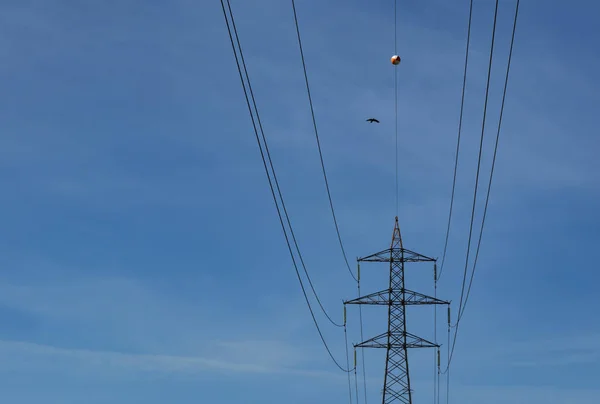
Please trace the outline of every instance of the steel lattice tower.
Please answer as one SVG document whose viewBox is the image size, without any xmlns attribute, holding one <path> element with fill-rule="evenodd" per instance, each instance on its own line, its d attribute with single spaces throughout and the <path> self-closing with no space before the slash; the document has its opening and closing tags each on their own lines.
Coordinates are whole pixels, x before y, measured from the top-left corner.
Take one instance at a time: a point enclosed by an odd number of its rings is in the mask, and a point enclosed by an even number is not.
<svg viewBox="0 0 600 404">
<path fill-rule="evenodd" d="M 440 346 L 410 333 L 406 332 L 406 306 L 413 305 L 445 304 L 449 306 L 449 302 L 412 291 L 405 288 L 405 263 L 414 262 L 431 262 L 436 263 L 436 259 L 425 256 L 404 248 L 397 216 L 390 248 L 368 256 L 358 259 L 359 264 L 363 262 L 385 262 L 390 264 L 389 288 L 381 291 L 344 302 L 344 304 L 366 304 L 388 306 L 388 331 L 354 346 L 362 348 L 383 348 L 387 349 L 382 404 L 405 403 L 412 404 L 408 359 L 408 348 L 421 348 L 438 347 Z"/>
</svg>

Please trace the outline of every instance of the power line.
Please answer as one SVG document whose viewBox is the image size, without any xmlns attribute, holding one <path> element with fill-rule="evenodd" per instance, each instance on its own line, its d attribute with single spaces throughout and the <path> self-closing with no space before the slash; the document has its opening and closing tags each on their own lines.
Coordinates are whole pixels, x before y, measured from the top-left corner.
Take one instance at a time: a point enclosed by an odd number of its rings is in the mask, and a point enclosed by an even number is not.
<svg viewBox="0 0 600 404">
<path fill-rule="evenodd" d="M 325 167 L 315 116 L 312 98 L 311 94 L 302 44 L 296 8 L 294 0 L 291 0 L 294 15 L 294 19 L 301 57 L 307 92 L 310 106 L 311 116 L 319 153 L 321 165 L 330 206 L 331 211 L 338 239 L 343 256 L 348 270 L 353 279 L 357 282 L 357 280 L 350 267 L 341 236 L 332 199 Z"/>
<path fill-rule="evenodd" d="M 470 3 L 466 46 L 463 81 L 459 123 L 456 149 L 452 189 L 449 213 L 442 260 L 440 270 L 438 277 L 438 281 L 440 279 L 443 271 L 446 257 L 451 222 L 455 192 L 457 173 L 457 168 L 459 159 L 459 155 L 463 116 L 465 95 L 468 61 L 472 18 L 473 4 L 473 0 L 471 0 Z"/>
<path fill-rule="evenodd" d="M 289 228 L 291 236 L 304 272 L 307 278 L 310 287 L 320 308 L 330 323 L 337 327 L 343 327 L 343 324 L 336 323 L 327 312 L 324 307 L 315 289 L 307 269 L 293 229 L 276 174 L 266 138 L 256 103 L 249 76 L 246 66 L 233 14 L 229 0 L 227 0 L 229 12 L 230 13 L 237 44 L 240 51 L 240 59 L 241 59 L 253 105 L 257 116 L 257 120 L 263 141 L 270 168 L 273 174 L 274 183 L 281 202 L 285 218 Z"/>
<path fill-rule="evenodd" d="M 499 119 L 492 163 L 485 204 L 480 232 L 475 257 L 469 285 L 460 317 L 463 315 L 469 296 L 479 255 L 482 237 L 487 211 L 495 165 L 501 128 L 509 75 L 514 43 L 519 6 L 519 0 L 517 0 L 510 48 L 506 73 Z"/>
<path fill-rule="evenodd" d="M 465 265 L 459 308 L 459 319 L 460 317 L 460 311 L 462 307 L 464 295 L 468 266 L 474 219 L 475 217 L 476 199 L 478 190 L 478 186 L 481 164 L 485 128 L 485 124 L 487 116 L 487 109 L 489 94 L 489 90 L 491 78 L 491 73 L 496 30 L 499 0 L 496 0 L 495 12 L 494 17 L 492 38 L 488 68 L 487 80 L 482 125 L 479 148 L 478 160 L 475 183 L 472 208 L 468 241 L 466 255 Z"/>
<path fill-rule="evenodd" d="M 323 157 L 316 120 L 310 87 L 308 77 L 305 59 L 303 49 L 295 1 L 291 0 L 297 36 L 301 58 L 307 93 L 308 97 L 314 131 L 317 143 L 321 166 L 324 179 L 331 212 L 335 227 L 337 236 L 346 266 L 352 278 L 358 283 L 358 280 L 351 271 L 341 236 L 333 203 Z M 350 369 L 348 354 L 348 347 L 346 323 L 346 316 L 344 310 L 344 330 L 347 364 L 347 368 Z M 350 372 L 348 372 L 348 378 L 349 396 L 350 404 L 352 404 L 352 398 Z M 356 383 L 356 362 L 354 365 L 355 379 Z M 357 404 L 358 404 L 358 388 L 356 384 L 357 394 L 356 395 Z M 362 329 L 362 317 L 361 319 L 361 331 Z"/>
<path fill-rule="evenodd" d="M 337 361 L 333 355 L 322 333 L 317 321 L 304 286 L 285 226 L 271 177 L 268 168 L 257 127 L 257 121 L 261 130 L 265 146 L 265 150 L 268 154 L 266 139 L 260 123 L 260 118 L 251 87 L 248 73 L 246 67 L 231 7 L 229 0 L 227 2 L 231 20 L 231 26 L 227 16 L 224 0 L 220 0 L 232 47 L 243 89 L 250 115 L 255 135 L 259 148 L 273 199 L 274 200 L 280 222 L 296 274 L 302 290 L 303 295 L 320 338 L 327 352 L 332 360 L 339 369 L 345 372 L 351 372 L 353 369 L 344 369 Z M 233 26 L 240 55 L 239 59 L 235 46 L 231 27 Z M 250 92 L 256 112 L 256 120 L 255 120 L 250 101 L 247 93 Z M 248 83 L 248 90 L 246 87 L 240 64 L 241 59 Z M 273 169 L 273 176 L 275 180 L 275 173 Z M 280 194 L 283 206 L 284 204 Z"/>
<path fill-rule="evenodd" d="M 461 293 L 461 303 L 459 306 L 459 312 L 457 317 L 456 328 L 453 341 L 447 371 L 450 365 L 455 347 L 459 326 L 470 292 L 476 267 L 486 217 L 490 194 L 499 140 L 501 129 L 502 119 L 506 96 L 513 50 L 520 0 L 516 0 L 515 15 L 513 23 L 513 27 L 509 54 L 505 79 L 499 120 L 497 130 L 496 139 L 493 158 L 485 205 L 475 258 L 466 297 L 463 305 Z M 467 264 L 465 266 L 465 275 L 463 279 L 463 289 L 465 284 Z M 492 49 L 493 51 L 494 36 L 492 36 Z M 498 6 L 498 0 L 496 2 L 496 14 Z M 494 23 L 494 34 L 495 30 L 496 17 Z M 490 58 L 490 71 L 491 69 L 491 56 Z M 485 121 L 485 111 L 484 113 L 484 123 Z"/>
</svg>

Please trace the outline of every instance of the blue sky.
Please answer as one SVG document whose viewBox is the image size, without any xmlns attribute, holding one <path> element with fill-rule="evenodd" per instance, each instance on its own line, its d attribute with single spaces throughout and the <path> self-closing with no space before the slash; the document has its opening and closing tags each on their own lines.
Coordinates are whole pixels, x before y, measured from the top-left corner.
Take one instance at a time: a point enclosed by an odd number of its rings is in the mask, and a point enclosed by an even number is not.
<svg viewBox="0 0 600 404">
<path fill-rule="evenodd" d="M 328 359 L 310 320 L 287 252 L 259 156 L 218 1 L 134 1 L 85 2 L 0 0 L 0 177 L 2 181 L 0 251 L 0 387 L 4 401 L 14 403 L 118 403 L 348 402 L 346 381 Z M 599 240 L 597 135 L 596 130 L 600 58 L 596 51 L 600 32 L 594 19 L 600 7 L 594 2 L 523 1 L 492 197 L 475 284 L 460 331 L 452 369 L 451 401 L 467 403 L 597 403 L 600 392 L 595 379 L 600 369 L 600 325 L 594 310 L 600 303 L 593 253 Z M 342 235 L 351 259 L 385 248 L 391 235 L 394 213 L 392 34 L 391 2 L 304 0 L 297 3 L 321 140 Z M 459 107 L 468 2 L 399 2 L 400 96 L 400 220 L 406 247 L 431 256 L 441 256 L 448 208 Z M 343 300 L 356 296 L 355 286 L 345 269 L 328 208 L 307 101 L 289 1 L 262 0 L 255 2 L 232 2 L 257 100 L 286 202 L 313 281 L 331 315 L 341 320 Z M 457 302 L 459 298 L 478 145 L 493 8 L 492 0 L 477 0 L 455 216 L 446 268 L 438 295 Z M 489 167 L 509 39 L 513 1 L 502 0 L 490 105 L 484 169 Z M 431 401 L 433 352 L 416 352 L 411 358 L 416 403 Z M 383 374 L 383 353 L 366 351 L 369 401 L 377 402 Z M 407 318 L 412 331 L 432 339 L 433 317 L 430 308 L 414 308 Z M 409 268 L 409 287 L 432 294 L 431 267 Z M 363 267 L 364 291 L 376 291 L 385 285 L 385 267 Z M 381 310 L 366 308 L 365 337 L 383 333 L 386 321 Z M 344 359 L 343 334 L 318 316 L 336 358 Z M 349 311 L 349 340 L 359 342 L 356 310 Z M 367 125 L 365 117 L 379 117 L 381 125 Z M 445 334 L 442 314 L 438 332 Z"/>
</svg>

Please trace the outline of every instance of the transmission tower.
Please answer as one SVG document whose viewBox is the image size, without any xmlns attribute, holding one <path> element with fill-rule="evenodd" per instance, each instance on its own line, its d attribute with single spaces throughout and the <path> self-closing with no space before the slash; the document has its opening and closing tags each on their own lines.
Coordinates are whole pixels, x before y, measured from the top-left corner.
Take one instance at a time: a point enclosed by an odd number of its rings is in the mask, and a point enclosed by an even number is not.
<svg viewBox="0 0 600 404">
<path fill-rule="evenodd" d="M 355 345 L 355 348 L 386 348 L 386 360 L 382 404 L 405 403 L 412 404 L 412 394 L 410 382 L 408 359 L 408 348 L 439 348 L 440 346 L 410 333 L 406 332 L 406 306 L 413 305 L 428 305 L 432 304 L 449 305 L 448 301 L 440 300 L 405 288 L 405 263 L 420 262 L 433 262 L 436 266 L 436 259 L 425 256 L 404 248 L 397 216 L 396 219 L 390 248 L 362 258 L 358 259 L 359 270 L 358 275 L 360 280 L 360 262 L 382 262 L 389 263 L 390 267 L 389 287 L 384 290 L 344 302 L 344 304 L 364 304 L 388 306 L 388 330 L 384 333 Z M 438 367 L 439 365 L 439 350 L 438 352 Z"/>
</svg>

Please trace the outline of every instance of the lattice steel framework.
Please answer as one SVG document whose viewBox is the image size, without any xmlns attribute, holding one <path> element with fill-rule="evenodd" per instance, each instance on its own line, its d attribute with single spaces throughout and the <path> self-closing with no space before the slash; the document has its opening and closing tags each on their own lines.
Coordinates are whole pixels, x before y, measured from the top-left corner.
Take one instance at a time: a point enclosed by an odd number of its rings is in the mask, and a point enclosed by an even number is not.
<svg viewBox="0 0 600 404">
<path fill-rule="evenodd" d="M 359 264 L 363 262 L 389 262 L 390 266 L 389 288 L 385 290 L 344 302 L 344 304 L 359 304 L 382 305 L 388 306 L 388 331 L 354 346 L 362 348 L 383 348 L 387 349 L 382 404 L 405 403 L 412 404 L 408 358 L 408 348 L 420 348 L 439 347 L 439 345 L 421 338 L 406 331 L 406 306 L 413 305 L 445 304 L 449 306 L 449 302 L 415 292 L 405 288 L 404 264 L 408 262 L 431 262 L 435 264 L 436 260 L 404 248 L 397 216 L 396 219 L 390 248 L 368 256 L 358 259 Z"/>
</svg>

